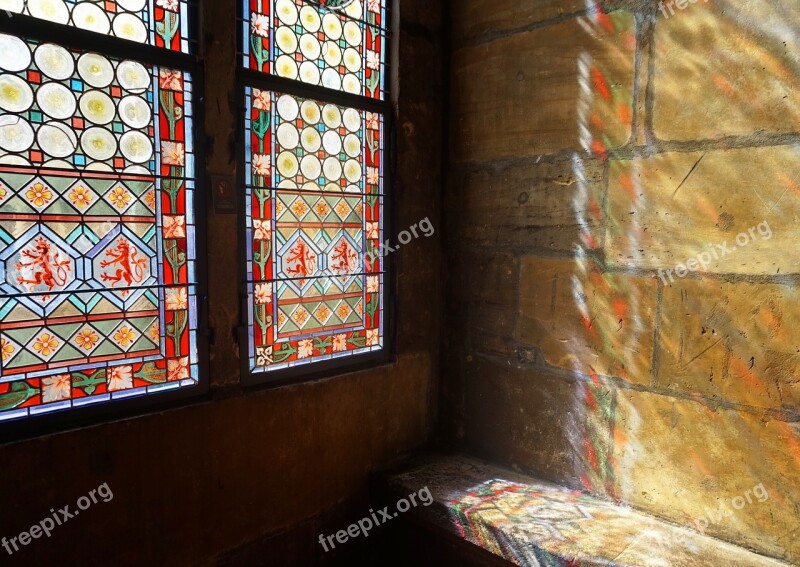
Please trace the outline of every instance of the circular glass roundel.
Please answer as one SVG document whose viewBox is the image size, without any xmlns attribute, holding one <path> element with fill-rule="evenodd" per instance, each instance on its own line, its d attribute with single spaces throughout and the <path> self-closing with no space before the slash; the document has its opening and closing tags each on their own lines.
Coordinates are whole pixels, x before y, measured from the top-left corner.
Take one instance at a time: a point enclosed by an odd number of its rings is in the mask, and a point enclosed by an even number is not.
<svg viewBox="0 0 800 567">
<path fill-rule="evenodd" d="M 319 107 L 315 102 L 310 100 L 305 100 L 301 105 L 300 111 L 303 118 L 307 123 L 312 125 L 317 124 L 320 120 L 320 111 Z"/>
<path fill-rule="evenodd" d="M 361 152 L 361 142 L 358 136 L 354 134 L 349 134 L 345 137 L 344 144 L 344 148 L 345 152 L 349 157 L 354 158 L 358 157 Z"/>
<path fill-rule="evenodd" d="M 296 63 L 293 58 L 287 55 L 280 55 L 275 62 L 275 73 L 279 76 L 291 79 L 296 79 L 298 74 L 298 68 Z"/>
<path fill-rule="evenodd" d="M 34 98 L 33 92 L 28 83 L 16 75 L 6 74 L 0 75 L 0 108 L 10 112 L 23 112 L 27 110 L 32 106 Z"/>
<path fill-rule="evenodd" d="M 28 10 L 32 16 L 38 18 L 61 24 L 68 24 L 70 13 L 67 6 L 63 0 L 28 0 Z"/>
<path fill-rule="evenodd" d="M 339 46 L 334 41 L 327 41 L 323 44 L 322 51 L 323 58 L 328 65 L 332 67 L 338 66 L 342 60 L 342 52 Z"/>
<path fill-rule="evenodd" d="M 81 136 L 80 144 L 83 150 L 91 159 L 102 161 L 108 159 L 115 155 L 117 150 L 117 143 L 116 139 L 112 133 L 105 129 L 100 127 L 93 127 L 86 130 Z"/>
<path fill-rule="evenodd" d="M 77 105 L 73 93 L 66 87 L 59 83 L 51 82 L 43 85 L 37 90 L 36 99 L 39 107 L 44 113 L 53 118 L 58 119 L 67 119 L 72 117 L 75 113 Z"/>
<path fill-rule="evenodd" d="M 114 78 L 114 68 L 108 59 L 97 54 L 91 53 L 87 53 L 78 58 L 78 74 L 89 85 L 96 88 L 105 88 L 113 82 Z"/>
<path fill-rule="evenodd" d="M 320 80 L 320 74 L 319 69 L 315 63 L 309 61 L 305 61 L 300 66 L 300 79 L 304 82 L 312 84 L 318 84 Z"/>
<path fill-rule="evenodd" d="M 277 156 L 277 169 L 281 176 L 290 178 L 295 176 L 297 174 L 299 166 L 298 161 L 295 155 L 288 151 L 285 151 Z"/>
<path fill-rule="evenodd" d="M 338 71 L 332 68 L 328 68 L 323 71 L 322 76 L 322 85 L 327 88 L 338 90 L 341 88 L 341 76 Z"/>
<path fill-rule="evenodd" d="M 348 8 L 348 6 L 356 0 L 308 0 L 310 4 L 326 9 L 326 10 L 338 12 L 343 11 Z"/>
<path fill-rule="evenodd" d="M 280 26 L 275 33 L 275 40 L 278 47 L 282 53 L 290 54 L 293 53 L 297 50 L 298 44 L 297 37 L 293 31 L 287 26 Z"/>
<path fill-rule="evenodd" d="M 342 149 L 342 143 L 341 138 L 337 132 L 331 130 L 326 132 L 323 137 L 323 146 L 327 154 L 334 156 L 338 156 Z"/>
<path fill-rule="evenodd" d="M 47 77 L 57 80 L 63 80 L 72 76 L 75 68 L 74 60 L 71 54 L 64 48 L 53 44 L 42 44 L 35 49 L 34 58 L 37 66 Z"/>
<path fill-rule="evenodd" d="M 151 84 L 151 76 L 147 69 L 139 63 L 132 61 L 124 61 L 117 66 L 117 77 L 120 85 L 126 90 L 133 93 L 143 93 Z"/>
<path fill-rule="evenodd" d="M 288 121 L 292 121 L 297 118 L 299 111 L 298 103 L 294 97 L 287 95 L 283 95 L 278 98 L 277 105 L 278 113 L 281 119 Z"/>
<path fill-rule="evenodd" d="M 315 60 L 319 58 L 321 51 L 321 47 L 318 39 L 310 34 L 306 33 L 301 36 L 299 42 L 301 53 L 309 60 Z"/>
<path fill-rule="evenodd" d="M 356 20 L 361 20 L 363 13 L 361 2 L 355 1 L 346 6 L 344 11 L 347 16 Z"/>
<path fill-rule="evenodd" d="M 329 13 L 323 16 L 322 25 L 325 35 L 332 40 L 338 40 L 341 36 L 343 32 L 342 24 L 340 18 L 331 13 Z"/>
<path fill-rule="evenodd" d="M 361 56 L 357 50 L 353 48 L 347 48 L 344 52 L 343 57 L 343 61 L 346 68 L 351 72 L 357 72 L 361 69 L 362 61 Z"/>
<path fill-rule="evenodd" d="M 353 94 L 358 94 L 361 88 L 361 84 L 359 80 L 355 75 L 351 74 L 346 74 L 342 82 L 343 90 L 346 92 Z"/>
<path fill-rule="evenodd" d="M 361 180 L 362 174 L 361 164 L 357 160 L 352 159 L 345 162 L 344 169 L 344 174 L 347 180 L 351 182 L 351 183 L 355 183 Z"/>
<path fill-rule="evenodd" d="M 152 113 L 150 106 L 145 100 L 138 96 L 130 95 L 121 100 L 118 109 L 120 117 L 124 123 L 133 128 L 141 129 L 147 126 L 151 123 Z"/>
<path fill-rule="evenodd" d="M 147 40 L 147 30 L 144 24 L 140 18 L 132 14 L 127 13 L 123 13 L 118 15 L 114 18 L 113 25 L 114 34 L 118 37 L 144 44 Z"/>
<path fill-rule="evenodd" d="M 4 54 L 0 62 L 0 68 L 14 72 L 25 70 L 30 66 L 31 60 L 31 53 L 26 43 L 17 37 L 5 34 L 0 34 L 0 53 Z"/>
<path fill-rule="evenodd" d="M 42 164 L 43 168 L 51 169 L 55 169 L 74 170 L 75 166 L 69 162 L 59 159 L 55 159 L 46 161 Z"/>
<path fill-rule="evenodd" d="M 108 17 L 105 11 L 96 4 L 88 2 L 82 2 L 74 7 L 72 14 L 72 18 L 75 25 L 77 27 L 98 33 L 107 34 L 110 30 L 111 25 Z"/>
<path fill-rule="evenodd" d="M 319 178 L 321 173 L 321 165 L 319 159 L 313 155 L 307 155 L 302 158 L 300 166 L 303 176 L 311 180 L 315 180 Z"/>
<path fill-rule="evenodd" d="M 303 130 L 301 136 L 302 148 L 308 152 L 316 152 L 321 147 L 321 139 L 319 134 L 315 128 L 308 127 Z"/>
<path fill-rule="evenodd" d="M 299 142 L 299 135 L 295 126 L 290 123 L 282 123 L 277 130 L 277 139 L 280 146 L 286 149 L 292 149 L 296 148 Z"/>
<path fill-rule="evenodd" d="M 117 0 L 118 5 L 125 10 L 130 11 L 140 11 L 144 8 L 146 4 L 146 0 Z"/>
<path fill-rule="evenodd" d="M 298 187 L 297 183 L 291 180 L 285 179 L 278 183 L 277 187 L 280 189 L 297 189 Z"/>
<path fill-rule="evenodd" d="M 30 166 L 31 164 L 29 161 L 17 155 L 13 154 L 7 154 L 0 156 L 0 164 L 6 165 L 25 166 Z"/>
<path fill-rule="evenodd" d="M 0 9 L 9 12 L 22 13 L 24 6 L 24 0 L 2 0 L 0 3 Z"/>
<path fill-rule="evenodd" d="M 310 6 L 304 6 L 300 11 L 300 23 L 308 32 L 315 33 L 320 29 L 321 23 L 320 17 L 318 11 L 314 8 Z"/>
<path fill-rule="evenodd" d="M 146 168 L 140 165 L 133 165 L 124 169 L 123 172 L 127 174 L 140 175 L 152 175 L 152 173 Z"/>
<path fill-rule="evenodd" d="M 34 131 L 28 122 L 17 116 L 7 115 L 0 117 L 0 148 L 10 152 L 21 152 L 27 150 L 33 145 L 34 139 Z"/>
<path fill-rule="evenodd" d="M 331 181 L 337 181 L 341 178 L 342 174 L 342 168 L 341 161 L 337 158 L 329 157 L 325 159 L 323 166 L 323 170 L 325 178 Z"/>
<path fill-rule="evenodd" d="M 124 134 L 120 140 L 120 149 L 124 157 L 129 161 L 133 163 L 145 163 L 151 159 L 153 155 L 153 146 L 149 137 L 142 133 L 137 131 L 132 131 Z"/>
<path fill-rule="evenodd" d="M 331 104 L 327 104 L 323 109 L 322 114 L 323 121 L 326 126 L 334 129 L 338 128 L 341 124 L 342 119 L 341 112 L 337 106 Z"/>
<path fill-rule="evenodd" d="M 104 125 L 110 123 L 114 118 L 116 114 L 116 109 L 113 100 L 103 92 L 96 90 L 85 92 L 81 97 L 79 103 L 80 109 L 82 114 L 89 122 L 100 125 Z"/>
<path fill-rule="evenodd" d="M 298 17 L 298 13 L 296 5 L 293 0 L 277 0 L 275 8 L 276 14 L 281 22 L 289 26 L 294 25 L 297 21 Z"/>
<path fill-rule="evenodd" d="M 43 152 L 55 158 L 63 158 L 71 155 L 77 150 L 78 141 L 74 132 L 67 126 L 61 123 L 53 122 L 44 125 L 39 128 L 37 135 L 37 141 Z"/>
<path fill-rule="evenodd" d="M 345 41 L 350 45 L 354 47 L 359 46 L 362 42 L 362 33 L 361 29 L 358 24 L 352 21 L 349 21 L 344 24 L 344 30 L 343 30 Z"/>
<path fill-rule="evenodd" d="M 345 109 L 343 116 L 343 121 L 346 129 L 349 131 L 354 133 L 359 131 L 361 126 L 361 118 L 360 113 L 356 110 L 352 108 Z"/>
<path fill-rule="evenodd" d="M 100 162 L 92 162 L 85 167 L 85 171 L 108 172 L 112 172 L 114 171 L 112 167 L 106 163 Z"/>
</svg>

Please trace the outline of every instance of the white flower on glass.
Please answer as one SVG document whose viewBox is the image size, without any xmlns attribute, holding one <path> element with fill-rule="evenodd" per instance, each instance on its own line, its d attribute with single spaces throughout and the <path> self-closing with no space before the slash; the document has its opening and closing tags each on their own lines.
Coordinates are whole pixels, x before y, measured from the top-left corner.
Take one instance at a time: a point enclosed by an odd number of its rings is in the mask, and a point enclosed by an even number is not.
<svg viewBox="0 0 800 567">
<path fill-rule="evenodd" d="M 345 334 L 332 335 L 332 348 L 333 352 L 341 352 L 347 350 L 347 335 Z"/>
<path fill-rule="evenodd" d="M 179 7 L 179 4 L 178 0 L 157 0 L 156 4 L 160 7 L 170 11 L 177 12 Z"/>
<path fill-rule="evenodd" d="M 270 24 L 269 17 L 265 15 L 259 14 L 253 14 L 253 18 L 251 23 L 252 31 L 256 35 L 263 37 L 268 37 L 268 35 Z"/>
<path fill-rule="evenodd" d="M 367 222 L 366 227 L 366 237 L 369 239 L 374 239 L 379 238 L 379 230 L 380 226 L 378 222 Z"/>
<path fill-rule="evenodd" d="M 369 276 L 367 279 L 367 293 L 377 293 L 380 289 L 380 284 L 378 276 Z"/>
<path fill-rule="evenodd" d="M 108 378 L 108 391 L 117 391 L 131 389 L 133 386 L 133 370 L 131 366 L 119 366 L 119 367 L 110 368 Z"/>
<path fill-rule="evenodd" d="M 182 91 L 182 82 L 181 71 L 166 69 L 161 69 L 159 73 L 159 82 L 161 89 L 167 90 L 178 91 Z"/>
<path fill-rule="evenodd" d="M 263 91 L 258 89 L 254 89 L 253 92 L 254 101 L 253 102 L 253 108 L 264 111 L 271 111 L 271 100 L 269 91 Z"/>
<path fill-rule="evenodd" d="M 299 341 L 298 346 L 298 358 L 307 358 L 313 356 L 313 351 L 314 351 L 312 339 L 305 339 Z"/>
<path fill-rule="evenodd" d="M 169 239 L 182 238 L 186 238 L 185 227 L 185 217 L 181 216 L 164 216 L 163 221 L 164 225 L 163 227 L 164 237 Z"/>
<path fill-rule="evenodd" d="M 263 367 L 272 364 L 273 360 L 273 346 L 267 346 L 265 347 L 256 347 L 256 366 Z"/>
<path fill-rule="evenodd" d="M 188 356 L 180 359 L 168 361 L 167 374 L 167 378 L 169 382 L 182 380 L 190 377 L 189 368 L 189 361 Z"/>
<path fill-rule="evenodd" d="M 270 303 L 272 296 L 272 289 L 271 284 L 264 283 L 256 285 L 255 290 L 255 303 L 262 305 Z"/>
<path fill-rule="evenodd" d="M 366 342 L 367 346 L 377 346 L 380 340 L 379 331 L 378 329 L 367 329 L 366 332 Z"/>
<path fill-rule="evenodd" d="M 376 70 L 380 69 L 380 57 L 379 53 L 371 50 L 367 50 L 367 66 L 372 69 Z"/>
<path fill-rule="evenodd" d="M 367 128 L 375 130 L 379 128 L 379 118 L 377 114 L 368 112 L 366 115 L 366 120 Z"/>
<path fill-rule="evenodd" d="M 271 172 L 271 156 L 264 154 L 254 154 L 252 163 L 253 173 L 260 176 L 269 176 Z"/>
<path fill-rule="evenodd" d="M 69 374 L 65 374 L 41 379 L 42 393 L 42 399 L 43 403 L 48 403 L 66 400 L 71 398 L 71 380 Z"/>
<path fill-rule="evenodd" d="M 380 11 L 380 0 L 367 0 L 367 7 L 369 11 L 378 12 Z"/>
<path fill-rule="evenodd" d="M 180 287 L 182 288 L 168 288 L 165 292 L 165 301 L 167 310 L 172 311 L 187 309 L 188 305 L 188 296 L 186 288 Z"/>
<path fill-rule="evenodd" d="M 183 143 L 166 141 L 162 143 L 162 163 L 169 165 L 184 166 L 185 162 L 185 151 Z"/>
<path fill-rule="evenodd" d="M 269 240 L 270 225 L 269 221 L 259 220 L 253 219 L 253 236 L 254 240 L 258 241 L 263 240 Z"/>
<path fill-rule="evenodd" d="M 369 184 L 376 185 L 379 183 L 380 177 L 379 170 L 374 167 L 367 167 L 367 181 Z"/>
</svg>

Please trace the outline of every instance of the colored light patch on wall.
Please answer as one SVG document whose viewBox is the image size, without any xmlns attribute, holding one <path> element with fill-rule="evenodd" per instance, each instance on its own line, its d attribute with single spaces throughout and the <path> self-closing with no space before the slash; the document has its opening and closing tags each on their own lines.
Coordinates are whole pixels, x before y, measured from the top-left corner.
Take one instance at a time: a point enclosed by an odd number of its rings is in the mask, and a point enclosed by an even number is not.
<svg viewBox="0 0 800 567">
<path fill-rule="evenodd" d="M 382 349 L 384 339 L 383 316 L 384 267 L 378 249 L 383 237 L 383 118 L 378 114 L 259 89 L 247 89 L 246 155 L 247 265 L 250 367 L 254 371 L 269 371 L 306 363 Z"/>
<path fill-rule="evenodd" d="M 301 0 L 247 0 L 244 4 L 243 36 L 246 40 L 243 49 L 245 68 L 349 93 L 382 100 L 385 96 L 384 88 L 387 14 L 385 2 L 381 0 L 355 0 L 341 10 L 323 7 Z"/>
<path fill-rule="evenodd" d="M 0 42 L 12 49 L 0 52 L 0 353 L 0 421 L 194 385 L 198 382 L 196 336 L 197 322 L 192 120 L 192 77 L 186 73 L 25 40 L 0 34 Z"/>
</svg>

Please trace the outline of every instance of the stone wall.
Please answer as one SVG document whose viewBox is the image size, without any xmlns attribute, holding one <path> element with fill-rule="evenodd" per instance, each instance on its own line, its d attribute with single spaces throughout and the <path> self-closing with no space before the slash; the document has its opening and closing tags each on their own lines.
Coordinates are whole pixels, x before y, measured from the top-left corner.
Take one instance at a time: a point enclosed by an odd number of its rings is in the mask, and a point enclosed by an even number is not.
<svg viewBox="0 0 800 567">
<path fill-rule="evenodd" d="M 208 198 L 208 245 L 210 253 L 211 395 L 171 410 L 1 446 L 3 490 L 0 499 L 0 536 L 13 537 L 48 515 L 48 510 L 72 503 L 104 482 L 114 493 L 113 501 L 96 505 L 53 532 L 52 538 L 36 540 L 9 559 L 0 547 L 2 565 L 215 565 L 220 557 L 226 565 L 273 564 L 306 566 L 325 559 L 317 534 L 335 532 L 366 511 L 370 472 L 427 443 L 435 427 L 439 358 L 440 205 L 442 168 L 442 80 L 441 5 L 417 0 L 401 0 L 396 190 L 400 204 L 394 211 L 399 231 L 428 217 L 438 231 L 433 237 L 419 239 L 397 251 L 397 361 L 377 368 L 279 389 L 242 389 L 240 382 L 236 328 L 242 323 L 236 278 L 241 252 L 237 250 L 237 216 L 214 214 Z M 206 172 L 233 175 L 235 171 L 236 117 L 244 99 L 235 81 L 238 2 L 234 0 L 202 1 L 202 55 L 205 65 L 206 147 Z M 251 542 L 247 557 L 233 551 Z"/>
<path fill-rule="evenodd" d="M 449 178 L 445 199 L 448 253 L 445 380 L 441 407 L 446 438 L 455 446 L 542 477 L 608 497 L 776 557 L 800 563 L 800 286 L 800 223 L 800 13 L 794 0 L 682 0 L 661 10 L 657 2 L 622 0 L 588 8 L 584 0 L 463 0 L 452 4 L 452 46 Z M 762 502 L 751 495 L 761 483 L 770 495 Z"/>
</svg>

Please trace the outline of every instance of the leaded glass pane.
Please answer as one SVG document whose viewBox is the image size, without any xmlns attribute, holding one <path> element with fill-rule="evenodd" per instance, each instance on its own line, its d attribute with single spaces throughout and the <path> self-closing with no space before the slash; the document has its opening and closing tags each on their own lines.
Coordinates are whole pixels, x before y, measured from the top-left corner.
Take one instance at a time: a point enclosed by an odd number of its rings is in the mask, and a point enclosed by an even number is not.
<svg viewBox="0 0 800 567">
<path fill-rule="evenodd" d="M 198 379 L 196 339 L 196 268 L 192 124 L 192 79 L 189 73 L 0 34 L 0 347 L 0 420 L 194 385 Z"/>
<path fill-rule="evenodd" d="M 185 53 L 189 52 L 188 27 L 188 8 L 186 0 L 0 0 L 0 10 L 23 14 L 56 23 L 73 26 L 85 30 L 164 48 Z"/>
<path fill-rule="evenodd" d="M 383 238 L 383 119 L 379 114 L 285 94 L 248 88 L 246 94 L 247 116 L 246 168 L 247 224 L 247 276 L 248 284 L 250 367 L 255 372 L 275 369 L 381 349 L 384 343 L 383 291 L 384 281 L 383 258 L 378 249 Z"/>
<path fill-rule="evenodd" d="M 384 100 L 384 90 L 386 31 L 386 15 L 385 2 L 381 0 L 321 0 L 314 2 L 306 0 L 245 0 L 244 37 L 249 38 L 244 47 L 244 64 L 246 68 L 332 89 Z"/>
</svg>

